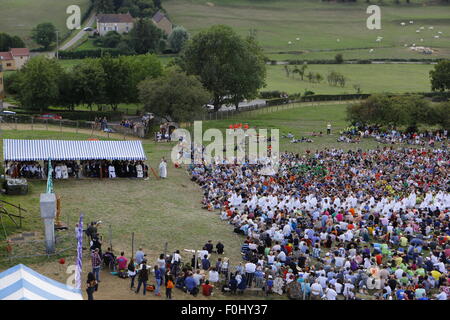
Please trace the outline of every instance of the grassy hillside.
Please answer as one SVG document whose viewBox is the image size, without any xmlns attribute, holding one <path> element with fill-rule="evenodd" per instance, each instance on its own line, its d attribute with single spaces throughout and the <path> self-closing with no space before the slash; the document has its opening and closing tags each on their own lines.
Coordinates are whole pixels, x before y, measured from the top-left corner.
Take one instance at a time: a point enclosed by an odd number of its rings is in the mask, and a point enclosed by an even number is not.
<svg viewBox="0 0 450 320">
<path fill-rule="evenodd" d="M 257 38 L 269 56 L 278 59 L 291 58 L 333 58 L 337 50 L 347 58 L 413 58 L 450 57 L 450 21 L 448 17 L 450 6 L 420 4 L 420 0 L 408 5 L 404 4 L 396 5 L 387 0 L 381 7 L 381 30 L 368 30 L 365 23 L 369 16 L 366 11 L 368 5 L 364 2 L 354 4 L 346 3 L 322 2 L 318 0 L 279 0 L 275 1 L 267 0 L 213 0 L 209 2 L 201 0 L 166 0 L 164 5 L 175 24 L 183 25 L 194 34 L 203 29 L 215 24 L 230 24 L 242 35 L 247 35 L 250 29 L 255 29 Z M 418 46 L 430 46 L 439 50 L 434 55 L 427 55 L 413 52 L 403 45 L 411 45 L 415 43 Z M 382 42 L 375 42 L 378 36 L 383 37 Z M 425 27 L 419 33 L 415 31 L 421 27 Z M 401 22 L 406 22 L 406 26 L 401 26 Z M 439 35 L 440 39 L 435 39 L 434 35 Z M 373 52 L 369 55 L 371 47 Z"/>
<path fill-rule="evenodd" d="M 82 16 L 89 6 L 90 0 L 45 0 L 0 0 L 0 32 L 4 32 L 22 37 L 28 46 L 36 46 L 29 37 L 32 29 L 38 24 L 44 22 L 52 22 L 61 33 L 61 35 L 65 34 L 68 30 L 66 26 L 66 20 L 69 16 L 66 12 L 67 7 L 71 5 L 76 5 L 80 6 Z"/>
<path fill-rule="evenodd" d="M 429 71 L 434 67 L 433 65 L 407 64 L 349 64 L 342 65 L 309 65 L 306 72 L 319 73 L 323 76 L 324 80 L 319 83 L 310 83 L 305 76 L 303 82 L 297 74 L 294 78 L 286 76 L 284 66 L 275 66 L 271 65 L 267 66 L 267 87 L 261 90 L 276 90 L 285 91 L 289 93 L 302 92 L 309 89 L 317 94 L 332 94 L 357 93 L 353 85 L 359 85 L 363 93 L 372 93 L 387 92 L 394 93 L 417 92 L 426 92 L 431 91 L 429 76 Z M 328 73 L 334 70 L 344 75 L 347 79 L 345 87 L 340 87 L 330 86 L 326 80 Z M 290 66 L 291 70 L 294 66 Z"/>
</svg>

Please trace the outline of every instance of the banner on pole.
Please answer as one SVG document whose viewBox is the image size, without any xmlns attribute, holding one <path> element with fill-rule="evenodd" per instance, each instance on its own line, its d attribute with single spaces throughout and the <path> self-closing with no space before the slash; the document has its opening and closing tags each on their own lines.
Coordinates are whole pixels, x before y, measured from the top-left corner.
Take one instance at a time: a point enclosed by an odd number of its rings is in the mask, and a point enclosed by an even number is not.
<svg viewBox="0 0 450 320">
<path fill-rule="evenodd" d="M 77 246 L 77 255 L 76 266 L 75 279 L 76 287 L 77 289 L 81 289 L 81 285 L 82 263 L 82 259 L 83 249 L 82 245 L 83 241 L 83 214 L 81 213 L 78 225 L 76 230 Z"/>
</svg>

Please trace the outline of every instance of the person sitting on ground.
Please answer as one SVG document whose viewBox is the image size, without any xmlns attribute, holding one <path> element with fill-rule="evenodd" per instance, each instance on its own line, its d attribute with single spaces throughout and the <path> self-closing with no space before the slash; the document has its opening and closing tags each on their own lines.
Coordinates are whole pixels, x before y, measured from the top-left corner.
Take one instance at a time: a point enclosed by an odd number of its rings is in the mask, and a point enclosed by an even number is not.
<svg viewBox="0 0 450 320">
<path fill-rule="evenodd" d="M 121 252 L 121 254 L 117 259 L 118 267 L 119 277 L 124 278 L 128 277 L 127 276 L 127 267 L 128 259 L 124 257 L 124 252 Z"/>
<path fill-rule="evenodd" d="M 108 247 L 106 252 L 103 255 L 103 262 L 105 266 L 110 266 L 111 262 L 113 262 L 114 261 L 116 257 L 115 256 L 111 250 L 112 249 Z"/>
<path fill-rule="evenodd" d="M 206 271 L 211 267 L 211 264 L 209 260 L 207 255 L 204 255 L 204 256 L 201 262 L 202 266 L 202 269 Z"/>
<path fill-rule="evenodd" d="M 194 296 L 196 296 L 198 292 L 198 287 L 197 289 L 196 283 L 192 275 L 192 273 L 189 273 L 185 280 L 185 283 L 186 291 Z"/>
<path fill-rule="evenodd" d="M 224 245 L 219 241 L 216 245 L 217 254 L 223 254 L 224 252 Z"/>
<path fill-rule="evenodd" d="M 206 250 L 207 250 L 209 254 L 211 254 L 213 250 L 213 245 L 211 240 L 209 240 L 208 243 L 207 242 L 204 246 Z"/>
<path fill-rule="evenodd" d="M 205 296 L 211 296 L 214 286 L 210 284 L 208 280 L 206 280 L 204 284 L 200 285 L 202 286 L 202 294 Z"/>
</svg>

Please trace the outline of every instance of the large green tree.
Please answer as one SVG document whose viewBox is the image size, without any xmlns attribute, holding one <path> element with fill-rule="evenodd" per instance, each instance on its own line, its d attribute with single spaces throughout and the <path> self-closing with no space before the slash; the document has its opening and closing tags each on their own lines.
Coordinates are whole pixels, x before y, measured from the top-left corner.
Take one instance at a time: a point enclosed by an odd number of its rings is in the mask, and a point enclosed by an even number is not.
<svg viewBox="0 0 450 320">
<path fill-rule="evenodd" d="M 202 106 L 207 103 L 210 97 L 208 92 L 204 89 L 200 81 L 195 76 L 189 75 L 183 72 L 174 70 L 170 70 L 163 76 L 156 79 L 149 79 L 145 80 L 139 84 L 139 96 L 140 100 L 144 105 L 145 110 L 149 111 L 157 115 L 166 119 L 180 122 L 193 120 L 196 115 L 200 115 L 204 110 Z"/>
<path fill-rule="evenodd" d="M 85 59 L 73 68 L 73 76 L 75 80 L 75 84 L 74 89 L 79 97 L 80 103 L 86 104 L 92 111 L 92 104 L 102 104 L 105 100 L 105 91 L 106 75 L 99 59 Z"/>
<path fill-rule="evenodd" d="M 421 97 L 416 95 L 410 96 L 398 96 L 390 97 L 385 94 L 376 94 L 371 96 L 367 99 L 357 104 L 347 106 L 347 119 L 353 123 L 368 124 L 375 124 L 381 126 L 391 126 L 395 127 L 400 126 L 404 126 L 411 131 L 417 131 L 419 124 L 436 124 L 435 114 L 428 101 Z"/>
<path fill-rule="evenodd" d="M 115 1 L 113 0 L 93 0 L 93 2 L 94 8 L 97 13 L 114 13 L 115 11 Z"/>
<path fill-rule="evenodd" d="M 134 103 L 139 101 L 138 84 L 142 81 L 148 78 L 153 79 L 160 77 L 163 73 L 163 68 L 161 63 L 157 56 L 153 54 L 142 55 L 130 56 L 126 57 L 126 61 L 129 63 L 131 70 L 131 75 L 130 79 L 131 83 L 130 102 L 134 102 Z"/>
<path fill-rule="evenodd" d="M 256 44 L 252 38 L 243 39 L 233 31 L 230 27 L 222 25 L 217 25 L 199 33 L 190 40 L 186 46 L 180 66 L 186 70 L 188 74 L 198 75 L 205 88 L 206 88 L 213 94 L 213 102 L 216 111 L 220 109 L 221 105 L 231 97 L 232 101 L 236 104 L 236 101 L 245 98 L 250 98 L 256 95 L 257 90 L 265 85 L 265 77 L 266 73 L 265 64 L 262 51 Z"/>
<path fill-rule="evenodd" d="M 59 78 L 58 85 L 59 92 L 58 94 L 57 105 L 59 106 L 68 108 L 70 110 L 74 110 L 77 105 L 81 103 L 81 96 L 77 93 L 76 88 L 76 79 L 74 73 L 70 71 L 63 71 Z"/>
<path fill-rule="evenodd" d="M 186 29 L 182 26 L 176 26 L 172 31 L 168 39 L 169 44 L 173 51 L 177 53 L 180 52 L 183 47 L 188 40 L 189 38 L 189 34 Z"/>
<path fill-rule="evenodd" d="M 105 85 L 104 103 L 109 105 L 113 110 L 117 110 L 118 104 L 122 102 L 130 101 L 130 95 L 132 92 L 132 87 L 131 74 L 132 72 L 130 64 L 127 62 L 125 57 L 113 58 L 109 56 L 104 56 L 99 60 L 105 75 L 104 81 Z"/>
<path fill-rule="evenodd" d="M 433 92 L 434 91 L 441 91 L 450 90 L 450 60 L 441 60 L 436 66 L 435 64 L 434 70 L 430 71 L 431 84 Z"/>
<path fill-rule="evenodd" d="M 50 46 L 52 43 L 56 41 L 56 28 L 52 23 L 48 22 L 44 23 L 42 23 L 36 26 L 32 31 L 32 33 L 31 38 L 38 44 L 42 46 L 47 50 Z"/>
<path fill-rule="evenodd" d="M 142 19 L 138 19 L 133 28 L 128 35 L 129 43 L 136 53 L 141 54 L 149 53 L 153 53 L 157 52 L 159 48 L 160 40 L 163 36 L 162 31 L 157 27 L 148 19 L 140 18 Z"/>
<path fill-rule="evenodd" d="M 48 108 L 48 106 L 58 103 L 59 93 L 59 85 L 60 77 L 63 72 L 57 60 L 48 58 L 43 56 L 38 56 L 30 60 L 19 72 L 20 76 L 15 80 L 19 81 L 18 90 L 18 99 L 23 107 L 42 112 Z"/>
<path fill-rule="evenodd" d="M 8 34 L 4 33 L 0 33 L 0 51 L 8 51 L 12 48 L 24 48 L 25 46 L 24 42 L 23 41 L 20 37 L 16 36 L 12 36 Z"/>
</svg>

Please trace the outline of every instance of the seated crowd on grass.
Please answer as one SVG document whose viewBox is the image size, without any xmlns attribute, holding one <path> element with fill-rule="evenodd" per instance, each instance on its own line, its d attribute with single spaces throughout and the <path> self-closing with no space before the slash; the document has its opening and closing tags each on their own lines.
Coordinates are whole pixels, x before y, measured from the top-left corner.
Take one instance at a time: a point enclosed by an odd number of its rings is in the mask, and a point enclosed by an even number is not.
<svg viewBox="0 0 450 320">
<path fill-rule="evenodd" d="M 329 299 L 356 299 L 368 294 L 381 299 L 446 299 L 449 293 L 448 276 L 450 249 L 450 200 L 448 170 L 450 155 L 446 149 L 395 149 L 385 147 L 379 150 L 363 151 L 324 150 L 304 155 L 285 153 L 281 155 L 278 173 L 271 176 L 260 175 L 261 165 L 246 164 L 242 165 L 225 164 L 190 165 L 192 180 L 199 184 L 204 193 L 203 202 L 206 208 L 221 208 L 220 218 L 233 225 L 234 231 L 246 237 L 242 252 L 245 264 L 233 274 L 233 283 L 228 285 L 235 291 L 237 281 L 241 284 L 243 278 L 247 287 L 257 284 L 264 292 L 287 293 L 290 298 Z"/>
</svg>

